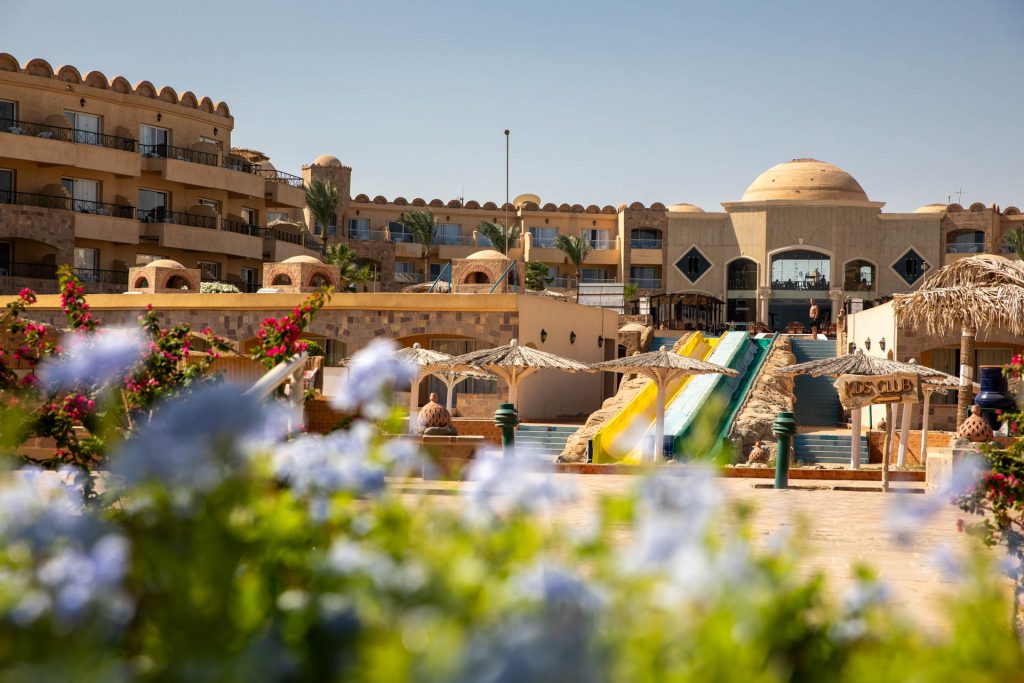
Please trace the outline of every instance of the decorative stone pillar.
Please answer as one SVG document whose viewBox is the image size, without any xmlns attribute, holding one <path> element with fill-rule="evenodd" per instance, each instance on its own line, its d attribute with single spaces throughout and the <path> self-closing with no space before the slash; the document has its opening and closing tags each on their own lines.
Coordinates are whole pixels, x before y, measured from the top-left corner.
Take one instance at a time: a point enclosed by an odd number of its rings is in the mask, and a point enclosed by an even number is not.
<svg viewBox="0 0 1024 683">
<path fill-rule="evenodd" d="M 769 304 L 771 296 L 771 287 L 759 287 L 757 291 L 757 317 L 758 321 L 768 326 L 769 322 Z"/>
<path fill-rule="evenodd" d="M 836 322 L 839 309 L 842 305 L 843 301 L 843 289 L 829 289 L 829 296 L 831 303 L 831 318 L 830 322 Z"/>
</svg>

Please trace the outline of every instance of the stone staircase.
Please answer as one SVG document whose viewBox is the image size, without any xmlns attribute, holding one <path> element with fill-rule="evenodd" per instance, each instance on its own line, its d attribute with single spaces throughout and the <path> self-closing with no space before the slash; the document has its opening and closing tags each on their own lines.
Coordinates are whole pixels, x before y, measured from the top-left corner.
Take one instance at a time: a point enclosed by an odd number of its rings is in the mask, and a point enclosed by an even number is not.
<svg viewBox="0 0 1024 683">
<path fill-rule="evenodd" d="M 795 378 L 794 394 L 796 399 L 794 408 L 796 420 L 800 426 L 836 426 L 842 422 L 842 410 L 837 393 L 833 385 L 835 378 L 828 377 L 812 378 L 801 374 Z M 831 340 L 815 340 L 791 336 L 791 347 L 796 363 L 835 357 L 835 342 Z"/>
<path fill-rule="evenodd" d="M 556 456 L 562 453 L 570 436 L 578 430 L 579 425 L 555 425 L 522 423 L 518 427 L 515 438 L 517 448 L 530 450 L 552 456 Z"/>
<path fill-rule="evenodd" d="M 794 462 L 801 464 L 835 464 L 850 465 L 850 460 L 852 435 L 828 434 L 809 434 L 795 434 L 794 443 Z M 860 461 L 862 465 L 868 463 L 868 447 L 866 435 L 861 435 Z"/>
</svg>

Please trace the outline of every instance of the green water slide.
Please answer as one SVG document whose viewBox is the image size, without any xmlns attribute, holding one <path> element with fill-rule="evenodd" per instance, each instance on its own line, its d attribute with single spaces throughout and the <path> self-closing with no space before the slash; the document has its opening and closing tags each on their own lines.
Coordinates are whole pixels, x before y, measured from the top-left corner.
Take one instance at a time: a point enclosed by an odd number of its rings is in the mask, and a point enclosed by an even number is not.
<svg viewBox="0 0 1024 683">
<path fill-rule="evenodd" d="M 737 331 L 725 333 L 712 353 L 706 360 L 739 371 L 739 376 L 709 375 L 695 376 L 666 411 L 666 450 L 681 458 L 700 457 L 719 447 L 725 442 L 736 416 L 761 368 L 775 338 L 751 339 L 746 332 Z"/>
</svg>

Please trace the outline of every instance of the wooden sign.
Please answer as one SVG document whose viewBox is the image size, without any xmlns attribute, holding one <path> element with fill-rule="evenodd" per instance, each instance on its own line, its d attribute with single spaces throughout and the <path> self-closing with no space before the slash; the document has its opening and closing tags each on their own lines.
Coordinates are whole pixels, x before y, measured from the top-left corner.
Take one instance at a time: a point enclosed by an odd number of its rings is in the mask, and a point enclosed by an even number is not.
<svg viewBox="0 0 1024 683">
<path fill-rule="evenodd" d="M 847 409 L 857 408 L 870 404 L 881 404 L 902 402 L 913 403 L 922 401 L 922 391 L 920 377 L 917 373 L 899 373 L 885 376 L 846 375 L 839 377 L 835 383 L 843 407 Z"/>
</svg>

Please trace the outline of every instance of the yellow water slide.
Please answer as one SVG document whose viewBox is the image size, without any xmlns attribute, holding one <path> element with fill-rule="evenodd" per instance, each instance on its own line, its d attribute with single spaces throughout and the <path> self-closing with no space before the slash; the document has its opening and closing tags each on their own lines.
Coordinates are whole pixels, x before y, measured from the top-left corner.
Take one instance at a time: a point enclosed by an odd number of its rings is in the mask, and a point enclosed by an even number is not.
<svg viewBox="0 0 1024 683">
<path fill-rule="evenodd" d="M 652 381 L 624 407 L 601 427 L 592 438 L 594 463 L 640 462 L 643 437 L 656 419 L 656 387 Z M 694 332 L 677 352 L 682 355 L 703 360 L 710 356 L 718 342 L 717 338 L 708 339 L 700 332 Z M 670 403 L 689 381 L 691 376 L 684 376 L 670 383 L 666 392 L 666 405 Z"/>
</svg>

